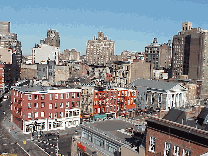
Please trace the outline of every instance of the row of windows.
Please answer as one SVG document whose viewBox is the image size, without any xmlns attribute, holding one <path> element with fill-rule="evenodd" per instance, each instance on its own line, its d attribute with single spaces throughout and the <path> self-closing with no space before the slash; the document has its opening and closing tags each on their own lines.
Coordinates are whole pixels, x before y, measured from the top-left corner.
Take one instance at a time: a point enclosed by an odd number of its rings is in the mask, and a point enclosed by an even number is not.
<svg viewBox="0 0 208 156">
<path fill-rule="evenodd" d="M 53 100 L 53 98 L 56 99 L 64 99 L 64 97 L 67 98 L 65 99 L 69 99 L 69 93 L 65 93 L 65 94 L 65 97 L 64 95 L 64 93 L 60 93 L 62 94 L 49 94 L 49 100 Z M 36 100 L 38 100 L 40 97 L 41 100 L 45 99 L 45 94 L 38 95 L 34 95 L 30 94 L 29 96 L 28 94 L 28 100 L 32 100 L 34 98 Z M 72 93 L 72 98 L 79 98 L 80 97 L 80 93 Z"/>
<path fill-rule="evenodd" d="M 94 105 L 100 104 L 99 105 L 103 104 L 107 104 L 111 103 L 109 104 L 116 103 L 117 100 L 118 104 L 120 102 L 127 102 L 127 100 L 125 99 L 116 99 L 118 100 L 114 99 L 110 99 L 112 100 L 107 99 L 105 100 L 94 101 Z M 128 105 L 131 104 L 135 104 L 136 102 L 136 98 L 130 98 L 132 99 L 128 99 Z"/>
<path fill-rule="evenodd" d="M 94 113 L 100 113 L 110 112 L 114 111 L 112 112 L 119 111 L 119 109 L 124 110 L 122 109 L 126 109 L 126 105 L 122 106 L 124 107 L 119 108 L 119 106 L 115 107 L 117 106 L 104 107 L 100 108 L 94 108 Z"/>
<path fill-rule="evenodd" d="M 119 90 L 118 95 L 118 96 L 125 96 L 123 95 L 128 96 L 136 96 L 136 91 L 130 92 L 126 91 L 122 91 L 120 92 Z M 99 97 L 103 96 L 104 98 L 106 94 L 107 98 L 109 95 L 114 96 L 116 96 L 117 94 L 117 92 L 108 92 L 106 93 L 100 93 L 99 92 Z M 95 93 L 95 99 L 96 97 L 97 99 L 98 93 Z"/>
<path fill-rule="evenodd" d="M 41 102 L 41 104 L 39 107 L 39 103 L 34 103 L 32 106 L 32 103 L 28 103 L 28 109 L 32 108 L 33 106 L 36 110 L 38 107 L 43 108 L 45 107 L 45 102 Z M 61 104 L 55 103 L 53 104 L 49 104 L 49 109 L 51 109 L 56 108 L 54 109 L 60 108 L 64 108 L 64 104 L 65 103 L 59 103 Z M 72 101 L 71 106 L 74 107 L 79 107 L 80 103 L 79 101 L 76 102 Z M 69 102 L 66 102 L 66 107 L 65 108 L 68 108 L 69 106 Z"/>
<path fill-rule="evenodd" d="M 32 113 L 28 113 L 28 119 L 33 119 L 33 117 L 36 118 L 41 117 L 45 117 L 45 112 L 34 112 L 34 117 Z M 63 116 L 63 112 L 54 112 L 56 113 L 49 113 L 49 118 L 54 118 L 52 117 L 56 118 L 60 118 L 58 117 L 62 118 Z M 54 117 L 53 115 L 54 114 Z"/>
<path fill-rule="evenodd" d="M 182 149 L 180 146 L 176 145 L 173 146 L 173 154 L 172 155 L 176 156 L 180 156 L 180 152 L 182 152 L 182 156 L 191 156 L 191 151 L 186 149 Z M 164 156 L 170 156 L 171 154 L 172 149 L 171 151 L 172 146 L 171 143 L 167 142 L 165 142 L 164 149 Z M 156 149 L 156 138 L 154 137 L 150 137 L 149 151 L 155 153 Z"/>
</svg>

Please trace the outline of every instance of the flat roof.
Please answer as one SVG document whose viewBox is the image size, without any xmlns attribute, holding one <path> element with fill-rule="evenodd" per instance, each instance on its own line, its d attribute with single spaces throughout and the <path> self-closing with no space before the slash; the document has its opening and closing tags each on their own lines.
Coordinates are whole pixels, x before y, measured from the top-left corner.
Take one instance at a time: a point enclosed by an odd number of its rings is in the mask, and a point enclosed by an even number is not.
<svg viewBox="0 0 208 156">
<path fill-rule="evenodd" d="M 122 133 L 119 131 L 116 130 L 124 129 L 132 127 L 134 127 L 134 125 L 130 123 L 126 122 L 122 120 L 107 120 L 105 121 L 93 123 L 90 123 L 86 125 L 83 126 L 83 129 L 86 126 L 93 131 L 94 131 L 100 134 L 101 136 L 104 135 L 103 133 L 111 139 L 113 140 L 111 141 L 118 142 L 120 144 L 122 142 L 126 144 L 128 147 L 133 141 L 133 139 L 131 135 L 129 135 Z"/>
<path fill-rule="evenodd" d="M 38 86 L 35 85 L 31 86 L 26 86 L 14 87 L 12 88 L 21 92 L 23 92 L 36 93 L 34 92 L 41 93 L 45 92 L 48 93 L 59 93 L 74 92 L 81 92 L 81 89 L 75 89 L 64 87 L 60 87 L 44 86 Z"/>
</svg>

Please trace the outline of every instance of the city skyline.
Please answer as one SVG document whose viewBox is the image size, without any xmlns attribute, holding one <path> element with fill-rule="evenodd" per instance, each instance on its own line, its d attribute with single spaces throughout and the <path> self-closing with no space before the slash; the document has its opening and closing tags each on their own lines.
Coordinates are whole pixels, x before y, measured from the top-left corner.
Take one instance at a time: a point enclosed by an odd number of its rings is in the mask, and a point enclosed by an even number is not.
<svg viewBox="0 0 208 156">
<path fill-rule="evenodd" d="M 49 3 L 40 1 L 31 2 L 23 1 L 17 3 L 16 1 L 2 2 L 0 6 L 1 10 L 0 12 L 4 15 L 1 20 L 11 22 L 11 33 L 18 33 L 18 40 L 22 42 L 23 55 L 30 55 L 33 47 L 40 42 L 40 39 L 46 38 L 48 29 L 54 29 L 58 31 L 60 36 L 60 52 L 62 52 L 66 49 L 70 49 L 74 48 L 84 56 L 86 53 L 86 44 L 88 40 L 92 40 L 94 36 L 97 36 L 97 33 L 101 31 L 110 39 L 115 42 L 115 54 L 120 54 L 123 50 L 136 51 L 144 51 L 146 46 L 151 43 L 154 37 L 158 38 L 158 43 L 165 43 L 180 31 L 182 27 L 182 22 L 193 22 L 193 28 L 200 27 L 204 29 L 208 29 L 208 24 L 204 20 L 203 12 L 208 4 L 208 2 L 201 1 L 185 0 L 181 1 L 177 0 L 173 0 L 168 2 L 161 0 L 160 2 L 152 1 L 143 2 L 129 1 L 127 3 L 124 1 L 117 2 L 107 1 L 103 4 L 99 4 L 95 1 L 85 2 L 86 1 L 72 2 L 67 2 L 65 3 L 61 1 L 57 4 L 54 0 Z M 7 14 L 4 12 L 10 12 Z"/>
</svg>

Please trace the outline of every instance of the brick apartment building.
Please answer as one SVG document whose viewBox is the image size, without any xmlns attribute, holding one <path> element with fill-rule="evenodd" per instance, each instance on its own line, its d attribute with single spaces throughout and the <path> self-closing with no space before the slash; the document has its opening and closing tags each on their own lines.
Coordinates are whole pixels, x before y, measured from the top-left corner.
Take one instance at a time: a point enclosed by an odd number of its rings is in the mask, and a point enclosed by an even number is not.
<svg viewBox="0 0 208 156">
<path fill-rule="evenodd" d="M 168 43 L 160 44 L 158 44 L 157 39 L 158 38 L 154 38 L 153 42 L 149 45 L 145 47 L 145 61 L 150 63 L 152 64 L 152 68 L 155 69 L 165 68 L 167 69 L 171 67 L 171 43 L 169 39 Z"/>
<path fill-rule="evenodd" d="M 40 125 L 37 130 L 47 131 L 61 129 L 65 129 L 65 127 L 72 127 L 80 124 L 80 96 L 81 89 L 70 89 L 62 87 L 56 88 L 52 87 L 34 86 L 23 86 L 21 87 L 13 87 L 11 98 L 12 106 L 11 104 L 12 117 L 12 121 L 19 127 L 23 130 L 23 133 L 30 133 L 30 127 L 35 121 Z"/>
<path fill-rule="evenodd" d="M 135 109 L 136 101 L 136 90 L 120 88 L 109 89 L 95 88 L 94 93 L 94 97 L 93 102 L 94 100 L 93 109 L 93 114 L 105 113 L 109 112 L 128 111 L 132 111 Z"/>
<path fill-rule="evenodd" d="M 146 156 L 172 156 L 170 155 L 177 156 L 198 156 L 204 154 L 208 152 L 208 143 L 207 145 L 208 137 L 208 133 L 207 131 L 188 126 L 184 123 L 182 122 L 187 120 L 184 120 L 180 123 L 166 119 L 163 119 L 150 116 L 147 120 L 147 124 L 146 145 Z M 176 115 L 180 115 L 180 112 L 179 114 Z"/>
<path fill-rule="evenodd" d="M 182 25 L 182 31 L 179 31 L 178 34 L 173 36 L 172 51 L 172 78 L 178 79 L 181 75 L 188 75 L 189 79 L 191 79 L 194 81 L 198 81 L 198 80 L 202 81 L 201 94 L 201 98 L 206 98 L 208 90 L 208 77 L 207 73 L 208 68 L 206 64 L 207 64 L 207 54 L 208 50 L 207 47 L 208 31 L 200 28 L 192 28 L 192 23 L 190 22 L 183 22 Z"/>
<path fill-rule="evenodd" d="M 88 40 L 86 50 L 86 58 L 88 65 L 94 64 L 95 65 L 106 65 L 108 63 L 112 63 L 112 56 L 114 56 L 114 41 L 108 40 L 107 37 L 104 37 L 104 33 L 102 32 L 98 32 L 98 38 L 95 39 L 95 36 L 93 40 Z"/>
</svg>

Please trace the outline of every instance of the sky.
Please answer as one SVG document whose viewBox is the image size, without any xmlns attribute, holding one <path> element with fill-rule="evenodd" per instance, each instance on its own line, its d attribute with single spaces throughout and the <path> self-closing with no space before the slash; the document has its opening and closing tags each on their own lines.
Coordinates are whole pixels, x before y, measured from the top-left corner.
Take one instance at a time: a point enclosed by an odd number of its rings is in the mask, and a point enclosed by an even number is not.
<svg viewBox="0 0 208 156">
<path fill-rule="evenodd" d="M 1 21 L 7 21 L 11 22 L 11 33 L 18 33 L 18 40 L 22 42 L 22 47 L 23 55 L 31 55 L 31 48 L 34 47 L 35 43 L 39 44 L 40 39 L 45 39 L 47 34 L 47 29 L 54 29 L 58 31 L 60 36 L 60 52 L 62 52 L 66 49 L 70 49 L 74 48 L 84 56 L 86 53 L 86 42 L 93 39 L 98 33 L 100 31 L 104 32 L 104 35 L 115 42 L 115 54 L 117 55 L 126 50 L 143 52 L 146 46 L 151 43 L 154 37 L 158 38 L 158 43 L 163 43 L 168 41 L 182 29 L 182 22 L 192 22 L 192 27 L 196 28 L 197 27 L 208 30 L 208 24 L 206 11 L 208 7 L 208 1 L 198 0 L 147 0 L 143 1 L 139 0 L 119 0 L 108 0 L 102 1 L 88 0 L 66 1 L 62 0 L 56 1 L 53 0 L 49 1 L 42 0 L 28 1 L 23 0 L 17 1 L 12 0 L 8 1 L 1 1 L 0 7 Z"/>
</svg>

